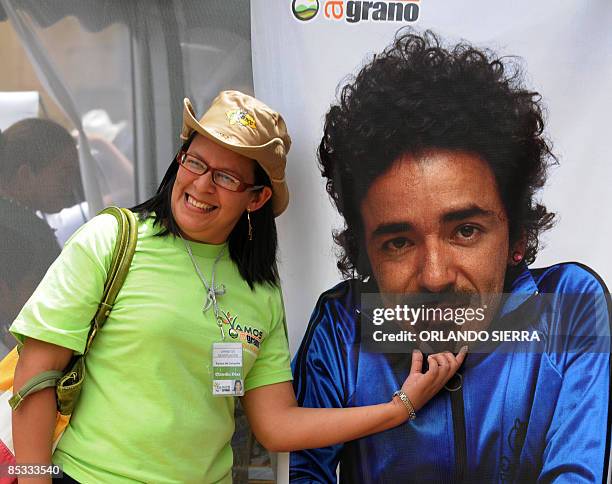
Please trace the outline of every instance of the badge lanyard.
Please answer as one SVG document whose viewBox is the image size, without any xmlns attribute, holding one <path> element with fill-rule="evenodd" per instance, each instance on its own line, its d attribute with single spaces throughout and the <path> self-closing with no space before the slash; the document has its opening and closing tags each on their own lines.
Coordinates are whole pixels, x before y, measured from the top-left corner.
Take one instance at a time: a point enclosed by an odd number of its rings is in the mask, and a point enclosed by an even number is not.
<svg viewBox="0 0 612 484">
<path fill-rule="evenodd" d="M 205 314 L 212 305 L 216 323 L 220 330 L 221 336 L 221 342 L 213 343 L 212 352 L 213 383 L 212 392 L 214 396 L 244 396 L 243 363 L 243 352 L 242 343 L 226 343 L 223 323 L 219 315 L 217 297 L 225 294 L 226 290 L 223 284 L 215 286 L 215 271 L 217 264 L 225 252 L 225 246 L 221 249 L 213 264 L 211 272 L 211 281 L 209 286 L 194 257 L 189 243 L 181 236 L 196 272 L 206 290 L 206 297 L 201 311 Z"/>
<path fill-rule="evenodd" d="M 225 245 L 217 256 L 213 264 L 211 274 L 211 282 L 210 287 L 207 283 L 206 280 L 199 267 L 194 257 L 189 243 L 181 236 L 193 265 L 198 276 L 206 289 L 206 298 L 201 312 L 206 313 L 212 305 L 216 323 L 220 330 L 222 341 L 225 341 L 225 333 L 222 322 L 220 318 L 216 296 L 224 295 L 226 291 L 224 283 L 217 286 L 215 286 L 215 270 L 217 264 L 225 252 Z"/>
</svg>

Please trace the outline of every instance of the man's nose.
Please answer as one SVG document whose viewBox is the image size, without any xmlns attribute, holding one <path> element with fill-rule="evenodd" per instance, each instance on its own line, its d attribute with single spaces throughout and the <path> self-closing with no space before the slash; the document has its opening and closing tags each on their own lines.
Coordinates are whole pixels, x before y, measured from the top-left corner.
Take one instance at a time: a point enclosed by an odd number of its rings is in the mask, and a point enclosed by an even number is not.
<svg viewBox="0 0 612 484">
<path fill-rule="evenodd" d="M 446 247 L 442 241 L 437 240 L 435 241 L 428 241 L 423 245 L 420 257 L 418 280 L 420 290 L 424 292 L 443 292 L 453 287 L 456 281 L 457 274 L 452 254 L 450 248 Z"/>
</svg>

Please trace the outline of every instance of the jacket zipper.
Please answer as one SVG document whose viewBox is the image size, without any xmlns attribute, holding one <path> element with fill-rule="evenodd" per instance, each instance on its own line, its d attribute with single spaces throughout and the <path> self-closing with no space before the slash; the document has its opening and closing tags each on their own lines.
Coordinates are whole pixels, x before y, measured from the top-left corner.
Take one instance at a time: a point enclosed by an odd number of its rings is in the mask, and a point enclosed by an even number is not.
<svg viewBox="0 0 612 484">
<path fill-rule="evenodd" d="M 467 465 L 467 451 L 465 418 L 463 392 L 462 385 L 458 390 L 449 392 L 450 394 L 451 405 L 453 424 L 455 459 L 455 483 L 464 483 L 465 473 Z"/>
</svg>

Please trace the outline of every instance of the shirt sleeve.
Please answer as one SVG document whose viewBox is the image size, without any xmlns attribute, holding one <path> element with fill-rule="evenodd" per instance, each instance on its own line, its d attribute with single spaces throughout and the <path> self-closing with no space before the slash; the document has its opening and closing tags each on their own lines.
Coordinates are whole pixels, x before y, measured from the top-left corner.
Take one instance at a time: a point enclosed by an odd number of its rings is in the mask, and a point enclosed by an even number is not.
<svg viewBox="0 0 612 484">
<path fill-rule="evenodd" d="M 609 455 L 610 347 L 610 294 L 594 276 L 576 268 L 573 272 L 574 280 L 581 279 L 581 287 L 565 293 L 554 301 L 553 313 L 557 322 L 554 329 L 556 335 L 552 341 L 552 350 L 547 356 L 560 374 L 562 382 L 557 405 L 547 432 L 542 466 L 538 482 L 573 483 L 605 482 L 605 472 Z"/>
<path fill-rule="evenodd" d="M 27 337 L 69 348 L 78 353 L 84 352 L 91 321 L 96 311 L 102 296 L 108 268 L 112 258 L 113 249 L 117 234 L 117 221 L 112 215 L 106 214 L 96 217 L 79 229 L 67 242 L 59 257 L 52 264 L 42 280 L 9 329 L 20 343 Z"/>
<path fill-rule="evenodd" d="M 262 341 L 260 350 L 256 359 L 251 369 L 245 379 L 245 391 L 249 391 L 258 387 L 292 380 L 292 376 L 290 364 L 290 355 L 289 350 L 284 307 L 280 287 L 274 290 L 266 310 L 270 310 L 272 322 L 269 333 Z"/>
<path fill-rule="evenodd" d="M 322 296 L 313 312 L 304 338 L 298 352 L 293 361 L 294 379 L 294 387 L 298 403 L 301 407 L 318 408 L 346 408 L 350 389 L 347 376 L 347 359 L 345 339 L 338 334 L 339 328 L 343 326 L 340 320 L 342 312 L 334 309 L 335 305 Z M 343 445 L 339 444 L 329 447 L 292 452 L 290 456 L 290 482 L 295 483 L 337 483 L 336 473 Z"/>
</svg>

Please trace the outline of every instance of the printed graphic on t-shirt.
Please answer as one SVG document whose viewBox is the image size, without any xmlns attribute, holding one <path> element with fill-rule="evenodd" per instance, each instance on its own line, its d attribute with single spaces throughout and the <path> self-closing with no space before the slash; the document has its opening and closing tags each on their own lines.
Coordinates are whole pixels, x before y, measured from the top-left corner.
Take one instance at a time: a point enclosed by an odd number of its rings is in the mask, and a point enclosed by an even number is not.
<svg viewBox="0 0 612 484">
<path fill-rule="evenodd" d="M 242 342 L 245 350 L 257 355 L 259 351 L 261 343 L 264 338 L 264 331 L 258 328 L 251 323 L 242 321 L 239 319 L 239 315 L 220 309 L 220 316 L 223 324 L 229 326 L 227 329 L 227 333 L 232 340 Z"/>
</svg>

